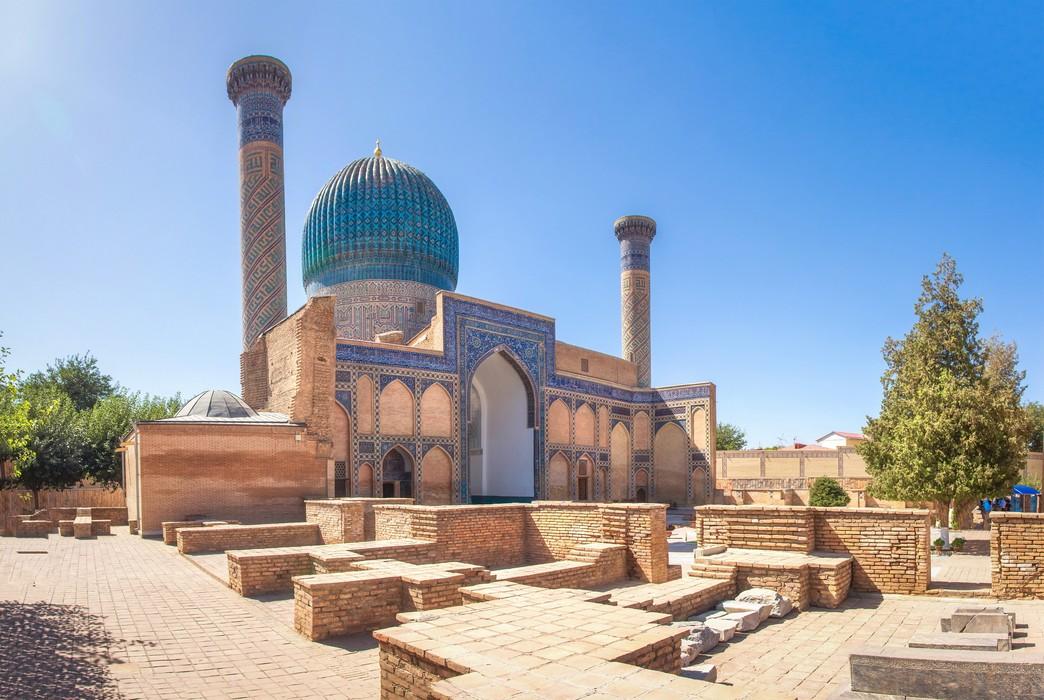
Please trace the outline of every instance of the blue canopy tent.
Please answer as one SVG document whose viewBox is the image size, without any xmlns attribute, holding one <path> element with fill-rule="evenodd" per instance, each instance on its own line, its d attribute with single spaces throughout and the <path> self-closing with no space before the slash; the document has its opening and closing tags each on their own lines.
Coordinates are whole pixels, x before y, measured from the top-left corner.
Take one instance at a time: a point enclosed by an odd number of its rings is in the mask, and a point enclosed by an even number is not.
<svg viewBox="0 0 1044 700">
<path fill-rule="evenodd" d="M 1039 512 L 1039 507 L 1040 491 L 1033 487 L 1022 484 L 1018 484 L 1012 487 L 1011 510 L 1015 512 Z"/>
</svg>

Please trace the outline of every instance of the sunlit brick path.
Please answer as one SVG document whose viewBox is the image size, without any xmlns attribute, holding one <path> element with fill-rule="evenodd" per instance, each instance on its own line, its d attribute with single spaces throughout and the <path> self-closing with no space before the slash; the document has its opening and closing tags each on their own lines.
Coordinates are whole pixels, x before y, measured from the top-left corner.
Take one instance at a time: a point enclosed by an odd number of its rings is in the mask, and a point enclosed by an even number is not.
<svg viewBox="0 0 1044 700">
<path fill-rule="evenodd" d="M 294 633 L 283 605 L 266 605 L 236 595 L 163 544 L 130 536 L 123 527 L 117 535 L 88 541 L 51 535 L 47 540 L 0 538 L 0 698 L 372 698 L 378 695 L 377 651 L 367 636 L 343 639 L 335 646 L 310 642 Z M 16 552 L 45 549 L 46 554 Z"/>
</svg>

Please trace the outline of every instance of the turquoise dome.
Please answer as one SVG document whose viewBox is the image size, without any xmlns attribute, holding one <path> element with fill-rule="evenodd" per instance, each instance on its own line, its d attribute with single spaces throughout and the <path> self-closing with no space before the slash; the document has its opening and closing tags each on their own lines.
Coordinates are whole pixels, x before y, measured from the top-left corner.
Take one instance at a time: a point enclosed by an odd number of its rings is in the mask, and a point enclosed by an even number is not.
<svg viewBox="0 0 1044 700">
<path fill-rule="evenodd" d="M 319 192 L 311 206 L 305 221 L 302 248 L 303 280 L 307 294 L 341 283 L 363 280 L 402 280 L 418 282 L 451 291 L 455 288 L 458 272 L 458 235 L 454 217 L 446 198 L 425 174 L 408 164 L 381 155 L 353 161 L 332 178 Z"/>
</svg>

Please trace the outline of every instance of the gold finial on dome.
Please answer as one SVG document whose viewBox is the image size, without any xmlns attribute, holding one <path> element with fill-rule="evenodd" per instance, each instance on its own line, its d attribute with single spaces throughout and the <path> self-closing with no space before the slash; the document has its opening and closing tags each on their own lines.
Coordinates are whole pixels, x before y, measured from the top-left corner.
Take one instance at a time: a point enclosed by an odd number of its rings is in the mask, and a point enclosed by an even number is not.
<svg viewBox="0 0 1044 700">
<path fill-rule="evenodd" d="M 381 141 L 378 137 L 376 140 L 376 145 L 373 153 L 374 157 L 378 158 L 382 157 Z"/>
</svg>

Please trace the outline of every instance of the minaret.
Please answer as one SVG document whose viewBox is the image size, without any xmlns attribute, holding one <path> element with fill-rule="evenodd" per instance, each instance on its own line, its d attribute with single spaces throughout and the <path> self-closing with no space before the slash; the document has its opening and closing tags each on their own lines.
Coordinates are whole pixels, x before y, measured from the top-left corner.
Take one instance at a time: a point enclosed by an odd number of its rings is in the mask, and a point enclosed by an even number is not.
<svg viewBox="0 0 1044 700">
<path fill-rule="evenodd" d="M 227 72 L 227 92 L 238 113 L 240 176 L 243 345 L 247 349 L 258 335 L 287 316 L 285 218 L 282 111 L 291 94 L 291 75 L 287 66 L 277 59 L 267 56 L 249 56 L 235 62 Z"/>
<path fill-rule="evenodd" d="M 656 232 L 656 223 L 652 218 L 641 216 L 624 216 L 614 221 L 614 229 L 621 248 L 621 303 L 622 349 L 623 357 L 637 365 L 637 383 L 639 387 L 650 387 L 651 381 L 650 271 L 650 246 Z"/>
</svg>

